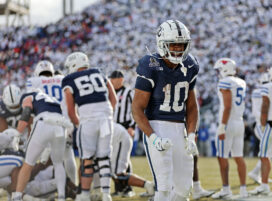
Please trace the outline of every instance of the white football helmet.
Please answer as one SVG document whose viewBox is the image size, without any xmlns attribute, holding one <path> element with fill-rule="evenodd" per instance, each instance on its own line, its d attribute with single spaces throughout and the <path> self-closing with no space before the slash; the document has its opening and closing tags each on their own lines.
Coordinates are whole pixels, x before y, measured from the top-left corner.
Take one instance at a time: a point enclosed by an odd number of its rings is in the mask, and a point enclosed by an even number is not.
<svg viewBox="0 0 272 201">
<path fill-rule="evenodd" d="M 270 81 L 270 77 L 268 72 L 264 72 L 266 73 L 262 73 L 259 78 L 258 80 L 259 84 L 264 84 L 269 82 Z"/>
<path fill-rule="evenodd" d="M 157 46 L 157 50 L 161 57 L 164 57 L 170 61 L 171 63 L 178 64 L 185 60 L 186 59 L 189 52 L 191 41 L 190 33 L 186 26 L 184 24 L 177 20 L 167 20 L 167 21 L 161 24 L 157 30 L 156 38 Z M 169 47 L 171 43 L 175 43 L 185 44 L 185 48 L 184 51 L 171 51 L 170 52 Z"/>
<path fill-rule="evenodd" d="M 218 60 L 217 60 L 214 66 L 214 69 L 218 69 L 220 73 L 221 76 L 224 77 L 228 76 L 229 75 L 235 75 L 236 73 L 236 62 L 233 60 L 229 58 L 222 58 Z"/>
<path fill-rule="evenodd" d="M 54 68 L 52 63 L 46 60 L 43 60 L 39 62 L 38 63 L 35 68 L 34 72 L 34 76 L 38 77 L 43 72 L 51 72 L 53 76 L 54 74 Z"/>
<path fill-rule="evenodd" d="M 74 52 L 67 56 L 64 66 L 69 70 L 69 74 L 70 73 L 76 72 L 79 68 L 87 67 L 88 68 L 90 67 L 89 60 L 86 54 L 85 54 L 81 52 Z"/>
<path fill-rule="evenodd" d="M 13 84 L 9 84 L 11 85 L 8 85 L 4 88 L 2 98 L 3 102 L 7 108 L 10 112 L 15 113 L 19 111 L 20 110 L 20 106 L 21 92 L 20 88 Z"/>
</svg>

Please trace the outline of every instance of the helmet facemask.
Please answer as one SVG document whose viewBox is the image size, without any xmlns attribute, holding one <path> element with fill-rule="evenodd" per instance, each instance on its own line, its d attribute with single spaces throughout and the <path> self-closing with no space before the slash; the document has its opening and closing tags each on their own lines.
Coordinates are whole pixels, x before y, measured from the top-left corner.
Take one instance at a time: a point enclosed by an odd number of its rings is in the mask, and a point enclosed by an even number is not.
<svg viewBox="0 0 272 201">
<path fill-rule="evenodd" d="M 162 44 L 164 52 L 164 57 L 170 61 L 171 63 L 178 64 L 185 60 L 187 57 L 189 51 L 190 45 L 190 40 L 186 41 L 188 42 L 178 42 L 172 41 L 170 42 L 166 41 L 162 42 Z M 175 44 L 183 45 L 182 51 L 169 50 L 172 48 L 169 46 L 173 45 L 177 45 Z"/>
<path fill-rule="evenodd" d="M 169 60 L 172 63 L 177 64 L 181 63 L 187 58 L 190 48 L 191 39 L 190 37 L 190 33 L 186 26 L 184 24 L 177 20 L 169 20 L 161 24 L 157 31 L 156 39 L 157 43 L 157 49 L 160 56 L 164 58 Z M 171 44 L 172 45 L 178 46 L 178 44 L 183 45 L 183 48 L 177 48 L 179 47 L 171 48 Z"/>
</svg>

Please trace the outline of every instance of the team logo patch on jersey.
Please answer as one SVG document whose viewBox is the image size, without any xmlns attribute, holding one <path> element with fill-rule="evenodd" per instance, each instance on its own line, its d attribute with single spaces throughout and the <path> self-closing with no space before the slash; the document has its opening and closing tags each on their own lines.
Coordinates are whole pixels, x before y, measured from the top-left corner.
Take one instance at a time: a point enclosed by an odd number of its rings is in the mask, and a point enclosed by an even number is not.
<svg viewBox="0 0 272 201">
<path fill-rule="evenodd" d="M 159 67 L 160 65 L 161 64 L 157 61 L 156 60 L 156 59 L 152 57 L 150 58 L 149 67 Z"/>
</svg>

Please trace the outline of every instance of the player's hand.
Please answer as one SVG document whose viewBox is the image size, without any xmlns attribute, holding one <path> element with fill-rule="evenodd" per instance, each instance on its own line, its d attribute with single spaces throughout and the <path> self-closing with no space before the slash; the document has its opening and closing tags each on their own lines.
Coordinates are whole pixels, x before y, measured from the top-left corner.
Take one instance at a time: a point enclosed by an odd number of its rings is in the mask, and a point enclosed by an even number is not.
<svg viewBox="0 0 272 201">
<path fill-rule="evenodd" d="M 217 132 L 219 140 L 224 140 L 225 138 L 226 129 L 226 125 L 222 123 L 218 126 L 218 128 Z"/>
<path fill-rule="evenodd" d="M 187 151 L 187 154 L 191 155 L 192 154 L 194 156 L 199 154 L 196 143 L 195 142 L 195 133 L 189 133 L 188 138 L 186 143 L 186 147 L 185 147 Z"/>
<path fill-rule="evenodd" d="M 225 133 L 218 135 L 218 139 L 221 140 L 225 140 Z"/>
<path fill-rule="evenodd" d="M 130 126 L 127 130 L 129 134 L 133 139 L 135 134 L 135 133 L 133 128 L 131 127 Z"/>
<path fill-rule="evenodd" d="M 261 130 L 263 134 L 265 130 L 265 128 L 267 126 L 262 126 L 261 124 Z"/>
<path fill-rule="evenodd" d="M 159 151 L 165 151 L 167 150 L 173 145 L 170 139 L 166 138 L 162 138 L 158 136 L 154 133 L 153 133 L 149 136 L 149 140 L 155 148 Z"/>
</svg>

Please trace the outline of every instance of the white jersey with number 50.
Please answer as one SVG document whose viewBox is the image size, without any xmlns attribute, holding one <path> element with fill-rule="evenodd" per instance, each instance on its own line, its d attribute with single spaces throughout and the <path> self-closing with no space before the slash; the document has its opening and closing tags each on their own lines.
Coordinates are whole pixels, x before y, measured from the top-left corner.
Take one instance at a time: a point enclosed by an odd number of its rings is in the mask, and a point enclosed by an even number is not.
<svg viewBox="0 0 272 201">
<path fill-rule="evenodd" d="M 232 99 L 231 111 L 230 115 L 229 120 L 238 119 L 243 119 L 243 115 L 245 107 L 245 100 L 244 102 L 246 90 L 246 85 L 245 81 L 237 77 L 231 76 L 227 76 L 227 77 L 220 79 L 218 85 L 218 94 L 220 102 L 219 118 L 219 122 L 221 122 L 223 114 L 224 109 L 224 105 L 222 93 L 220 92 L 221 88 L 223 90 L 229 90 L 231 91 Z"/>
</svg>

